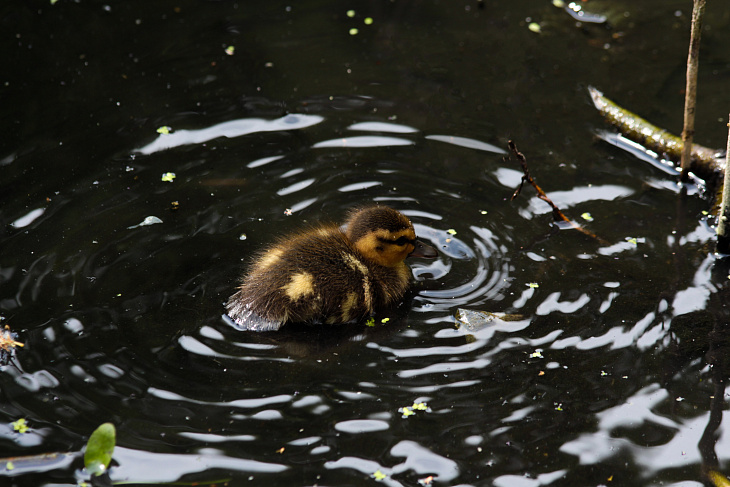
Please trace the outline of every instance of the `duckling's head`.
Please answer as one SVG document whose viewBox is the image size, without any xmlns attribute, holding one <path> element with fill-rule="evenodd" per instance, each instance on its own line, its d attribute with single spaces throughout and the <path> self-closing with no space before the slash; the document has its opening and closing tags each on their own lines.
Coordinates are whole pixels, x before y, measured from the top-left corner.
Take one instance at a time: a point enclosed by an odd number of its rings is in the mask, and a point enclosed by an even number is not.
<svg viewBox="0 0 730 487">
<path fill-rule="evenodd" d="M 435 249 L 417 240 L 414 228 L 409 219 L 404 215 L 396 210 L 383 206 L 372 206 L 354 210 L 350 215 L 347 224 L 346 234 L 348 238 L 362 255 L 375 263 L 388 267 L 396 266 L 410 256 L 417 257 L 434 258 L 438 255 Z"/>
</svg>

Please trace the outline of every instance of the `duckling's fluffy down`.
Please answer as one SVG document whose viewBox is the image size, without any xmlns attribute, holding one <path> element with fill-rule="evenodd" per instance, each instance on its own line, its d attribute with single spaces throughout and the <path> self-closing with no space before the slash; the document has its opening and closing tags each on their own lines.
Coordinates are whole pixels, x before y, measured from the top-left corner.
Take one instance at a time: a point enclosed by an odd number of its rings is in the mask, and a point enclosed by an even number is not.
<svg viewBox="0 0 730 487">
<path fill-rule="evenodd" d="M 379 265 L 364 257 L 342 231 L 336 225 L 325 225 L 281 240 L 271 248 L 259 254 L 237 292 L 233 294 L 227 304 L 228 315 L 240 326 L 249 330 L 261 331 L 276 330 L 285 322 L 344 323 L 361 319 L 371 314 L 376 310 L 402 298 L 409 284 L 410 272 L 404 261 L 390 267 Z"/>
</svg>

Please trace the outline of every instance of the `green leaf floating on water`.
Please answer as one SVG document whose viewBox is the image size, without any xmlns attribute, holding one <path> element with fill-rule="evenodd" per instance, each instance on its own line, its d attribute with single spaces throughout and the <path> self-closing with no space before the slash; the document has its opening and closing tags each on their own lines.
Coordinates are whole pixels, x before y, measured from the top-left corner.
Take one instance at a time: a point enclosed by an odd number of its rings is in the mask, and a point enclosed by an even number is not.
<svg viewBox="0 0 730 487">
<path fill-rule="evenodd" d="M 111 462 L 116 440 L 116 433 L 114 425 L 110 423 L 104 423 L 94 431 L 88 441 L 84 455 L 84 460 L 85 466 L 88 472 L 93 475 L 100 475 L 106 472 Z"/>
</svg>

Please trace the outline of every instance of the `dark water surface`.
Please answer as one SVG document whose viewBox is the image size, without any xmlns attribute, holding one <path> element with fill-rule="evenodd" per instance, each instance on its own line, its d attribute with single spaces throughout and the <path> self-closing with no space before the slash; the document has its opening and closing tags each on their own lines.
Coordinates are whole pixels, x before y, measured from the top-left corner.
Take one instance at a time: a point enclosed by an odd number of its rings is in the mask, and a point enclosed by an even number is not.
<svg viewBox="0 0 730 487">
<path fill-rule="evenodd" d="M 208 482 L 230 478 L 230 485 L 375 485 L 378 470 L 385 485 L 593 486 L 701 486 L 703 466 L 725 468 L 730 460 L 730 423 L 722 416 L 726 357 L 728 268 L 713 255 L 713 230 L 700 220 L 709 203 L 693 191 L 683 197 L 671 177 L 592 136 L 603 123 L 591 105 L 585 87 L 595 85 L 613 99 L 674 132 L 680 132 L 691 1 L 584 1 L 585 9 L 608 16 L 609 24 L 581 24 L 546 0 L 495 1 L 107 2 L 59 0 L 6 2 L 0 8 L 3 56 L 0 155 L 0 315 L 25 345 L 0 372 L 0 457 L 80 450 L 96 426 L 108 420 L 117 426 L 118 442 L 111 478 L 117 482 Z M 287 330 L 275 335 L 238 332 L 221 321 L 222 307 L 250 255 L 280 234 L 320 220 L 341 221 L 349 208 L 376 200 L 409 214 L 419 234 L 442 250 L 438 261 L 412 261 L 417 283 L 407 302 L 366 326 Z M 724 148 L 730 97 L 730 6 L 710 0 L 703 37 L 696 141 Z M 564 211 L 606 241 L 553 227 L 549 209 L 528 187 L 513 203 L 508 200 L 522 173 L 501 154 L 510 137 L 527 156 L 534 177 Z M 4 468 L 2 486 L 75 485 L 80 463 L 68 461 L 59 466 Z M 455 325 L 458 308 L 519 314 L 517 321 L 496 321 L 478 330 Z M 706 426 L 714 420 L 719 440 L 699 443 Z M 404 418 L 401 409 L 423 401 L 429 409 Z M 24 417 L 32 429 L 20 435 L 10 423 Z"/>
</svg>

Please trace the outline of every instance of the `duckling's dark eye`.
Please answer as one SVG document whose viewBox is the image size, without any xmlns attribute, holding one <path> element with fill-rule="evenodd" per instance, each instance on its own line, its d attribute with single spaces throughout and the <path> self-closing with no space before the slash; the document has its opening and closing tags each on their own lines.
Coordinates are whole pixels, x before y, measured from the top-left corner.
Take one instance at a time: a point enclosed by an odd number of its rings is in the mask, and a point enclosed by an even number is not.
<svg viewBox="0 0 730 487">
<path fill-rule="evenodd" d="M 394 243 L 399 246 L 401 246 L 406 245 L 406 244 L 411 242 L 412 241 L 405 236 L 402 236 L 396 240 L 395 241 Z"/>
</svg>

